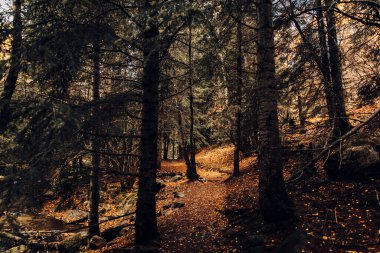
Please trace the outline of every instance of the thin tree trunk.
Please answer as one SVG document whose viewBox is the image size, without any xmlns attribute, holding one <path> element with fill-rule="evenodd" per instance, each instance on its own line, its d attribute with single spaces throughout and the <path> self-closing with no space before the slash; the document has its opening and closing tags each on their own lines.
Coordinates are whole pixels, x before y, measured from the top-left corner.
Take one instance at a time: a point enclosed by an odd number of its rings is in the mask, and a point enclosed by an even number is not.
<svg viewBox="0 0 380 253">
<path fill-rule="evenodd" d="M 297 96 L 297 101 L 298 113 L 299 117 L 300 127 L 304 127 L 305 125 L 305 118 L 304 114 L 303 109 L 302 99 L 300 95 Z"/>
<path fill-rule="evenodd" d="M 192 88 L 193 82 L 192 77 L 193 73 L 192 62 L 192 15 L 193 14 L 189 13 L 189 44 L 188 48 L 189 68 L 189 89 L 190 111 L 190 167 L 188 167 L 187 172 L 187 178 L 191 181 L 198 179 L 199 177 L 196 170 L 195 149 L 194 128 L 194 101 L 193 86 Z"/>
<path fill-rule="evenodd" d="M 293 207 L 286 191 L 282 171 L 282 165 L 280 147 L 279 129 L 277 105 L 278 95 L 278 91 L 276 87 L 274 53 L 274 44 L 272 8 L 272 0 L 260 0 L 257 5 L 258 20 L 257 45 L 257 56 L 258 70 L 257 74 L 258 88 L 260 100 L 259 111 L 259 168 L 260 172 L 259 179 L 259 203 L 261 212 L 265 220 L 272 222 L 284 220 L 293 216 Z"/>
<path fill-rule="evenodd" d="M 178 108 L 178 119 L 179 133 L 181 141 L 181 146 L 180 144 L 181 150 L 181 156 L 183 156 L 185 163 L 187 167 L 187 171 L 189 171 L 191 166 L 190 160 L 188 154 L 187 146 L 188 146 L 186 141 L 185 136 L 183 129 L 182 117 L 181 112 L 181 107 L 179 103 Z"/>
<path fill-rule="evenodd" d="M 157 146 L 157 170 L 160 170 L 161 169 L 162 153 L 163 147 L 162 134 L 159 129 L 158 131 L 158 135 Z"/>
<path fill-rule="evenodd" d="M 174 161 L 175 157 L 175 140 L 173 135 L 172 146 L 172 158 Z"/>
<path fill-rule="evenodd" d="M 159 61 L 159 54 L 158 39 L 159 33 L 157 17 L 157 13 L 153 9 L 150 0 L 145 0 L 145 6 L 146 10 L 149 15 L 149 19 L 143 34 L 143 44 L 144 64 L 142 82 L 143 100 L 141 135 L 141 157 L 139 175 L 138 198 L 137 203 L 135 229 L 136 227 L 135 240 L 136 245 L 149 245 L 159 237 L 157 224 L 156 207 L 156 197 L 157 151 L 158 127 L 158 113 L 159 105 L 158 101 L 160 68 Z"/>
<path fill-rule="evenodd" d="M 92 147 L 93 151 L 92 156 L 92 167 L 90 171 L 90 182 L 89 201 L 90 209 L 88 219 L 88 227 L 89 225 L 88 234 L 89 238 L 95 235 L 100 235 L 99 222 L 99 215 L 98 213 L 100 197 L 99 194 L 99 176 L 100 156 L 99 152 L 100 148 L 100 144 L 98 138 L 94 137 L 92 141 Z M 100 84 L 101 80 L 100 73 L 100 45 L 97 40 L 94 44 L 93 69 L 93 101 L 99 100 L 100 95 Z M 96 133 L 98 133 L 100 128 L 97 121 L 95 122 L 96 126 L 94 128 Z M 93 116 L 97 115 L 97 106 L 94 109 Z"/>
<path fill-rule="evenodd" d="M 163 151 L 163 158 L 164 160 L 168 160 L 169 146 L 170 142 L 169 135 L 165 132 L 164 131 L 163 138 L 163 146 L 164 144 Z"/>
<path fill-rule="evenodd" d="M 21 66 L 21 57 L 22 35 L 22 25 L 21 10 L 22 4 L 21 0 L 14 0 L 13 3 L 13 13 L 14 11 L 13 22 L 12 37 L 11 50 L 10 67 L 4 84 L 4 88 L 3 92 L 1 96 L 0 107 L 0 129 L 4 128 L 10 120 L 11 115 L 10 106 L 10 102 L 13 96 L 15 89 Z"/>
<path fill-rule="evenodd" d="M 243 81 L 242 77 L 243 67 L 242 42 L 242 35 L 241 12 L 241 7 L 239 4 L 238 8 L 237 23 L 237 62 L 236 69 L 237 73 L 236 102 L 236 106 L 237 106 L 236 110 L 235 121 L 235 134 L 234 161 L 233 176 L 237 176 L 240 172 L 240 165 L 239 167 L 240 160 L 241 138 L 241 117 L 242 95 L 242 89 Z"/>
<path fill-rule="evenodd" d="M 327 21 L 328 49 L 329 54 L 330 58 L 330 70 L 331 74 L 332 84 L 335 106 L 335 116 L 333 133 L 335 138 L 337 138 L 349 131 L 352 127 L 349 122 L 345 106 L 343 85 L 342 78 L 342 72 L 341 67 L 340 54 L 337 39 L 336 25 L 335 16 L 334 5 L 331 0 L 326 0 L 325 2 L 327 6 L 326 17 Z"/>
</svg>

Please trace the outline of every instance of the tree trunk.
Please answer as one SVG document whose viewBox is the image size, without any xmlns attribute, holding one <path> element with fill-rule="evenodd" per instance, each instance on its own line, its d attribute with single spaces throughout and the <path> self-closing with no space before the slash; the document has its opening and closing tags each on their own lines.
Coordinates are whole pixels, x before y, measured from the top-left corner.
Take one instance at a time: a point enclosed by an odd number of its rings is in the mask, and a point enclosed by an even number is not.
<svg viewBox="0 0 380 253">
<path fill-rule="evenodd" d="M 183 156 L 185 163 L 187 167 L 187 171 L 191 170 L 191 166 L 190 159 L 189 159 L 187 147 L 188 147 L 183 129 L 182 117 L 181 112 L 181 107 L 179 102 L 178 109 L 178 119 L 179 133 L 181 141 L 181 146 L 180 144 L 181 150 L 181 156 Z"/>
<path fill-rule="evenodd" d="M 169 135 L 165 132 L 164 131 L 163 138 L 163 146 L 164 144 L 163 151 L 163 158 L 164 160 L 168 160 L 169 146 L 170 142 Z"/>
<path fill-rule="evenodd" d="M 89 225 L 88 234 L 89 238 L 95 235 L 100 235 L 99 222 L 99 215 L 98 213 L 100 197 L 99 194 L 99 176 L 100 156 L 99 152 L 100 148 L 100 144 L 98 138 L 94 137 L 92 141 L 92 147 L 93 151 L 92 156 L 92 167 L 90 171 L 90 180 L 89 203 L 90 209 L 88 219 L 88 227 Z M 93 70 L 93 100 L 95 101 L 99 99 L 100 95 L 100 81 L 101 83 L 100 74 L 100 46 L 99 42 L 94 42 Z M 94 126 L 95 133 L 99 133 L 99 125 L 98 121 L 95 121 L 95 128 Z M 93 116 L 96 117 L 99 108 L 95 107 L 94 108 Z"/>
<path fill-rule="evenodd" d="M 189 13 L 189 45 L 188 49 L 189 67 L 189 89 L 190 111 L 190 165 L 187 170 L 187 178 L 191 181 L 193 181 L 199 178 L 199 177 L 196 170 L 195 149 L 194 128 L 194 102 L 193 89 L 192 84 L 193 86 L 192 74 L 193 76 L 192 70 L 193 72 L 192 63 L 192 15 L 193 14 Z"/>
<path fill-rule="evenodd" d="M 241 12 L 241 7 L 239 4 L 238 8 L 237 23 L 237 63 L 236 68 L 237 74 L 236 103 L 235 128 L 235 134 L 234 157 L 234 161 L 233 176 L 237 176 L 240 172 L 240 165 L 239 167 L 240 160 L 241 138 L 241 117 L 242 95 L 242 89 L 243 81 L 242 77 L 243 67 L 242 42 L 242 35 Z"/>
<path fill-rule="evenodd" d="M 293 214 L 293 207 L 286 191 L 282 171 L 282 165 L 280 147 L 278 113 L 277 109 L 278 91 L 276 87 L 274 53 L 274 38 L 273 33 L 272 0 L 260 0 L 257 5 L 258 21 L 257 44 L 257 56 L 258 70 L 257 75 L 258 89 L 260 101 L 259 110 L 259 168 L 260 172 L 259 181 L 259 202 L 261 213 L 266 221 L 273 222 L 289 219 Z"/>
<path fill-rule="evenodd" d="M 136 231 L 135 236 L 135 241 L 136 245 L 149 245 L 158 239 L 158 233 L 156 211 L 156 201 L 155 197 L 156 191 L 157 155 L 158 123 L 158 111 L 159 107 L 158 98 L 159 79 L 160 73 L 158 38 L 159 34 L 157 16 L 157 12 L 152 8 L 150 0 L 145 0 L 145 6 L 146 10 L 149 14 L 149 19 L 147 22 L 145 30 L 143 34 L 143 44 L 144 64 L 142 81 L 143 99 L 141 137 L 141 157 L 139 173 L 138 200 L 137 199 L 136 220 L 135 227 Z"/>
<path fill-rule="evenodd" d="M 327 24 L 328 46 L 328 50 L 330 58 L 330 68 L 332 83 L 333 93 L 335 105 L 335 117 L 333 129 L 334 138 L 338 138 L 350 130 L 352 127 L 349 122 L 345 107 L 344 94 L 342 79 L 342 73 L 341 66 L 340 55 L 337 38 L 336 26 L 334 6 L 333 2 L 330 0 L 326 0 L 325 2 L 328 7 L 326 13 Z"/>
<path fill-rule="evenodd" d="M 323 14 L 323 10 L 321 0 L 316 0 L 315 4 L 317 8 L 317 16 L 316 14 L 318 29 L 318 34 L 320 50 L 320 71 L 322 72 L 326 104 L 328 110 L 329 120 L 332 127 L 334 124 L 334 119 L 335 115 L 334 102 L 333 92 L 332 88 L 330 71 L 329 64 L 328 51 L 326 39 L 325 26 Z"/>
<path fill-rule="evenodd" d="M 162 155 L 163 147 L 162 134 L 158 129 L 158 133 L 157 148 L 157 168 L 155 169 L 160 170 L 161 168 Z"/>
<path fill-rule="evenodd" d="M 10 102 L 14 93 L 21 66 L 21 57 L 22 35 L 22 26 L 21 9 L 22 5 L 21 0 L 13 0 L 13 11 L 14 11 L 12 35 L 11 51 L 10 66 L 7 76 L 5 80 L 3 92 L 1 96 L 0 107 L 0 128 L 3 129 L 7 125 L 10 120 L 11 115 L 10 106 Z"/>
<path fill-rule="evenodd" d="M 174 161 L 175 157 L 175 140 L 173 135 L 172 146 L 172 158 Z"/>
<path fill-rule="evenodd" d="M 180 143 L 182 142 L 180 141 L 178 145 L 178 158 L 176 159 L 180 160 L 183 159 L 183 155 L 182 146 Z"/>
<path fill-rule="evenodd" d="M 298 115 L 299 117 L 300 127 L 302 127 L 302 129 L 305 125 L 305 118 L 302 106 L 303 106 L 302 103 L 302 99 L 300 95 L 298 95 L 297 98 Z"/>
</svg>

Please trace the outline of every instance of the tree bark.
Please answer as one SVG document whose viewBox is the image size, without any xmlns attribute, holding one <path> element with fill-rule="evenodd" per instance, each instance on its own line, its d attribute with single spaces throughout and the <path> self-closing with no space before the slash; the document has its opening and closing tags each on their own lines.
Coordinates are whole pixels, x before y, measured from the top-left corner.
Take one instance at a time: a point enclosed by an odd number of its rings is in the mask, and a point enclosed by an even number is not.
<svg viewBox="0 0 380 253">
<path fill-rule="evenodd" d="M 300 127 L 304 127 L 305 125 L 305 116 L 303 110 L 303 108 L 302 99 L 300 95 L 298 95 L 297 98 L 298 115 L 299 117 Z"/>
<path fill-rule="evenodd" d="M 181 157 L 183 156 L 185 163 L 187 167 L 187 171 L 189 171 L 191 166 L 190 159 L 189 160 L 188 149 L 187 151 L 188 146 L 186 141 L 185 136 L 183 129 L 182 117 L 181 112 L 181 106 L 179 101 L 178 110 L 178 119 L 179 133 L 181 141 L 181 146 L 180 144 L 181 152 L 180 150 Z"/>
<path fill-rule="evenodd" d="M 92 167 L 90 170 L 90 182 L 89 199 L 89 203 L 90 209 L 88 219 L 88 227 L 89 225 L 88 234 L 89 238 L 95 235 L 100 235 L 99 222 L 99 213 L 98 213 L 100 197 L 99 192 L 99 178 L 100 156 L 99 152 L 100 146 L 99 140 L 95 135 L 92 141 Z M 100 96 L 100 85 L 101 81 L 100 72 L 100 44 L 96 41 L 94 44 L 93 69 L 93 101 L 99 100 Z M 94 129 L 97 134 L 99 131 L 99 124 L 96 120 Z M 96 116 L 98 112 L 98 108 L 94 106 L 93 116 L 97 117 Z"/>
<path fill-rule="evenodd" d="M 136 214 L 136 226 L 135 241 L 136 245 L 149 245 L 158 239 L 158 232 L 156 212 L 156 197 L 157 151 L 158 129 L 158 113 L 159 105 L 158 101 L 159 85 L 159 80 L 160 72 L 158 38 L 159 34 L 157 13 L 152 6 L 150 0 L 145 0 L 145 8 L 149 16 L 143 35 L 143 44 L 144 64 L 142 81 L 143 99 L 141 137 L 141 156 L 139 176 L 138 196 Z"/>
<path fill-rule="evenodd" d="M 164 132 L 166 131 L 164 129 L 163 138 L 163 146 L 164 144 L 163 151 L 163 158 L 164 160 L 168 160 L 168 156 L 169 150 L 170 141 L 168 133 Z"/>
<path fill-rule="evenodd" d="M 332 88 L 330 71 L 329 64 L 329 60 L 327 44 L 326 39 L 325 24 L 323 14 L 323 10 L 321 0 L 316 0 L 315 4 L 317 8 L 316 10 L 317 16 L 316 14 L 318 30 L 318 35 L 320 50 L 320 62 L 319 66 L 323 76 L 324 92 L 325 94 L 326 104 L 328 112 L 330 124 L 332 127 L 334 124 L 334 119 L 335 115 L 334 102 L 333 92 Z"/>
<path fill-rule="evenodd" d="M 17 80 L 20 72 L 21 66 L 21 57 L 22 35 L 22 25 L 21 10 L 22 4 L 21 0 L 14 0 L 13 3 L 13 13 L 14 11 L 13 22 L 12 37 L 11 50 L 10 67 L 4 84 L 4 88 L 3 92 L 1 96 L 0 106 L 0 128 L 3 129 L 7 125 L 10 120 L 11 115 L 10 106 L 10 102 L 12 98 L 15 91 L 16 87 Z"/>
<path fill-rule="evenodd" d="M 242 35 L 241 12 L 241 7 L 239 4 L 238 8 L 237 23 L 237 32 L 236 36 L 237 40 L 237 63 L 236 67 L 237 75 L 236 100 L 236 104 L 235 127 L 235 134 L 234 157 L 234 161 L 233 176 L 237 176 L 240 172 L 240 165 L 239 167 L 240 160 L 241 138 L 241 117 L 242 95 L 242 89 L 243 81 L 242 77 L 243 71 L 243 65 L 242 42 Z"/>
<path fill-rule="evenodd" d="M 172 146 L 172 158 L 174 161 L 175 157 L 175 140 L 173 135 Z"/>
<path fill-rule="evenodd" d="M 259 202 L 261 213 L 266 221 L 273 222 L 284 220 L 293 217 L 293 206 L 287 194 L 285 187 L 282 171 L 282 165 L 280 147 L 278 112 L 277 108 L 278 92 L 276 85 L 275 73 L 274 50 L 274 44 L 272 6 L 272 0 L 259 0 L 257 5 L 258 19 L 257 44 L 257 55 L 258 71 L 257 75 L 258 89 L 260 101 L 259 110 L 259 168 L 260 172 L 259 179 Z"/>
<path fill-rule="evenodd" d="M 326 0 L 325 2 L 327 6 L 326 17 L 327 21 L 328 49 L 329 54 L 330 58 L 330 68 L 332 84 L 335 107 L 334 123 L 333 130 L 334 138 L 338 138 L 350 130 L 352 127 L 349 122 L 345 106 L 343 85 L 342 78 L 341 62 L 339 49 L 337 40 L 336 23 L 335 18 L 334 3 L 330 0 Z"/>
<path fill-rule="evenodd" d="M 189 68 L 189 90 L 190 112 L 190 166 L 188 166 L 187 171 L 187 178 L 191 181 L 197 180 L 199 177 L 196 170 L 195 149 L 194 126 L 194 101 L 193 86 L 192 88 L 193 82 L 192 78 L 193 73 L 192 62 L 192 15 L 190 11 L 189 14 L 189 44 L 188 48 Z"/>
</svg>

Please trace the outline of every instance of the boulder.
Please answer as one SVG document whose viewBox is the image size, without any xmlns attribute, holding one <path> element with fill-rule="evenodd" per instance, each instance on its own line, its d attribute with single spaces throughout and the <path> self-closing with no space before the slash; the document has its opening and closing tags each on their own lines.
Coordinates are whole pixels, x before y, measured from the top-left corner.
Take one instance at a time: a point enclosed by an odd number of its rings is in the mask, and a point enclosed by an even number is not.
<svg viewBox="0 0 380 253">
<path fill-rule="evenodd" d="M 23 238 L 20 237 L 7 232 L 1 232 L 0 230 L 0 246 L 3 247 L 10 247 L 24 243 L 24 242 Z"/>
<path fill-rule="evenodd" d="M 24 253 L 28 252 L 28 249 L 26 245 L 18 245 L 20 246 L 13 247 L 9 249 L 6 251 L 4 252 L 9 253 Z"/>
<path fill-rule="evenodd" d="M 336 150 L 330 155 L 325 164 L 324 167 L 328 175 L 331 179 L 342 180 L 355 180 L 373 178 L 380 178 L 380 137 L 364 135 L 365 134 L 359 134 L 350 138 L 343 143 L 341 147 Z"/>
<path fill-rule="evenodd" d="M 68 210 L 66 213 L 66 217 L 62 220 L 66 223 L 76 223 L 81 222 L 86 220 L 88 216 L 88 212 L 80 210 Z"/>
<path fill-rule="evenodd" d="M 65 251 L 66 252 L 70 253 L 74 253 L 79 252 L 80 247 L 85 244 L 85 243 L 87 239 L 86 237 L 79 233 L 78 233 L 65 238 L 62 242 L 62 246 L 64 247 Z"/>
<path fill-rule="evenodd" d="M 52 190 L 48 190 L 48 191 L 44 193 L 44 197 L 48 199 L 50 199 L 54 198 L 55 195 L 53 191 Z"/>
<path fill-rule="evenodd" d="M 185 204 L 180 202 L 173 202 L 173 208 L 181 208 L 185 206 Z"/>
<path fill-rule="evenodd" d="M 176 182 L 182 179 L 183 177 L 180 175 L 176 175 L 169 179 L 170 182 Z"/>
<path fill-rule="evenodd" d="M 97 249 L 105 247 L 107 244 L 107 243 L 106 239 L 103 238 L 97 235 L 94 236 L 90 239 L 89 244 L 90 248 L 95 249 Z"/>
<path fill-rule="evenodd" d="M 181 192 L 173 192 L 174 197 L 177 198 L 181 198 L 185 197 L 185 194 Z"/>
<path fill-rule="evenodd" d="M 120 235 L 121 231 L 127 226 L 125 225 L 118 225 L 120 226 L 112 227 L 107 229 L 101 233 L 101 237 L 105 239 L 107 241 L 111 241 L 113 240 Z"/>
<path fill-rule="evenodd" d="M 169 204 L 165 204 L 163 207 L 163 210 L 165 210 L 169 209 L 171 206 L 170 202 Z"/>
</svg>

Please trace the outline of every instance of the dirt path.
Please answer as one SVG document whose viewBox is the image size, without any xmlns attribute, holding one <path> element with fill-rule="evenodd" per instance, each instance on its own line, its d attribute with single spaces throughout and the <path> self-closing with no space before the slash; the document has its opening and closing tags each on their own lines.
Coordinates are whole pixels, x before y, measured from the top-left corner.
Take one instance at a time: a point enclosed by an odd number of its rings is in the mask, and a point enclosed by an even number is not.
<svg viewBox="0 0 380 253">
<path fill-rule="evenodd" d="M 184 178 L 177 182 L 172 182 L 167 184 L 163 192 L 159 197 L 158 204 L 158 210 L 163 210 L 165 206 L 177 202 L 185 204 L 182 208 L 174 209 L 169 209 L 162 211 L 162 215 L 158 218 L 161 235 L 163 235 L 161 243 L 163 252 L 232 252 L 232 247 L 226 245 L 223 239 L 222 230 L 226 228 L 227 222 L 224 216 L 220 213 L 226 206 L 227 189 L 224 180 L 229 176 L 225 173 L 198 169 L 198 172 L 205 181 L 189 182 Z M 186 171 L 185 164 L 178 162 L 163 162 L 161 171 L 168 172 L 182 172 Z M 174 196 L 176 192 L 183 197 L 177 198 Z"/>
</svg>

